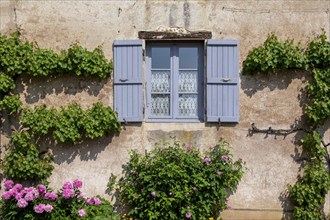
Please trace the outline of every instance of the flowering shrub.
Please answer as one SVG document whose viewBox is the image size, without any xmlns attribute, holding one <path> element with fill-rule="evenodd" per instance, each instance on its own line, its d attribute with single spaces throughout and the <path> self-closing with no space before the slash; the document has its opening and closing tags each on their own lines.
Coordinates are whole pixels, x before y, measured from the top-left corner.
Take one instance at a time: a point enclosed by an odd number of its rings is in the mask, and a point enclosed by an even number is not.
<svg viewBox="0 0 330 220">
<path fill-rule="evenodd" d="M 129 205 L 130 209 L 128 215 L 134 219 L 199 219 L 207 219 L 211 217 L 218 217 L 222 209 L 231 208 L 227 205 L 229 194 L 235 190 L 243 174 L 242 160 L 234 161 L 228 149 L 228 143 L 221 141 L 220 144 L 213 147 L 203 156 L 196 148 L 188 146 L 181 146 L 177 143 L 163 147 L 156 147 L 153 151 L 147 152 L 143 155 L 132 150 L 130 160 L 127 164 L 123 165 L 124 171 L 124 176 L 119 183 L 119 187 L 121 199 Z"/>
<path fill-rule="evenodd" d="M 113 209 L 109 202 L 99 197 L 89 198 L 83 195 L 80 190 L 83 183 L 79 180 L 75 180 L 72 182 L 66 182 L 58 193 L 53 193 L 47 186 L 40 184 L 35 187 L 24 187 L 20 184 L 16 184 L 11 180 L 7 180 L 4 184 L 5 190 L 2 196 L 0 212 L 0 219 L 13 220 L 42 220 L 61 220 L 90 219 L 98 219 L 102 218 L 107 219 L 116 219 L 113 213 Z"/>
</svg>

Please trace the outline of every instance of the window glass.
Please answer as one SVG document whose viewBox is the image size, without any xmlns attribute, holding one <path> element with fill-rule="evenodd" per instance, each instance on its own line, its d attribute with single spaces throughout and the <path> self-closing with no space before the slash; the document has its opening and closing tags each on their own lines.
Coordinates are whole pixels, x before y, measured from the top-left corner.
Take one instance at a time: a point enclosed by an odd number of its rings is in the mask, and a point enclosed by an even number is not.
<svg viewBox="0 0 330 220">
<path fill-rule="evenodd" d="M 154 47 L 151 49 L 152 59 L 152 69 L 170 69 L 171 64 L 170 63 L 170 48 L 168 47 Z"/>
<path fill-rule="evenodd" d="M 198 63 L 198 48 L 194 47 L 180 47 L 179 50 L 179 68 L 182 69 L 197 69 Z"/>
</svg>

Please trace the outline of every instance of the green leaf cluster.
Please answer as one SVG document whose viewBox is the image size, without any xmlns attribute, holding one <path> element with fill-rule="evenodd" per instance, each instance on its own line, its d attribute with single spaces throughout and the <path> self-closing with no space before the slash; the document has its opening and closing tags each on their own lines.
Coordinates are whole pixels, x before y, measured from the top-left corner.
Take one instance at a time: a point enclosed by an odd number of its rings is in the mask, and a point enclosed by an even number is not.
<svg viewBox="0 0 330 220">
<path fill-rule="evenodd" d="M 304 174 L 301 180 L 294 185 L 289 187 L 289 192 L 295 207 L 294 208 L 294 215 L 293 213 L 295 219 L 306 220 L 314 219 L 317 220 L 324 220 L 323 210 L 323 206 L 325 202 L 325 197 L 330 188 L 330 178 L 329 171 L 325 167 L 324 163 L 317 160 L 314 161 L 309 163 L 305 167 Z"/>
<path fill-rule="evenodd" d="M 326 68 L 330 68 L 330 43 L 327 39 L 326 33 L 324 31 L 324 33 L 318 36 L 312 41 L 310 42 L 306 51 L 306 55 L 311 67 L 316 68 L 322 69 Z"/>
<path fill-rule="evenodd" d="M 177 142 L 154 148 L 151 152 L 146 152 L 142 155 L 132 150 L 129 162 L 123 166 L 123 178 L 118 182 L 121 199 L 129 205 L 130 209 L 128 215 L 134 219 L 185 219 L 187 213 L 191 213 L 191 219 L 206 219 L 210 217 L 218 217 L 220 211 L 226 208 L 226 202 L 229 196 L 229 192 L 235 190 L 243 174 L 242 164 L 242 160 L 234 161 L 228 149 L 228 144 L 223 141 L 220 144 L 213 147 L 211 151 L 207 152 L 205 158 L 196 148 L 188 146 L 181 146 Z"/>
<path fill-rule="evenodd" d="M 78 104 L 72 104 L 66 107 L 62 107 L 58 110 L 54 108 L 47 109 L 45 106 L 40 106 L 33 109 L 24 109 L 20 119 L 23 126 L 31 129 L 34 134 L 43 135 L 52 134 L 55 140 L 61 143 L 71 142 L 77 142 L 84 137 L 91 139 L 99 138 L 107 134 L 115 134 L 121 130 L 121 125 L 117 118 L 117 114 L 109 107 L 104 106 L 99 102 L 94 104 L 91 108 L 84 111 Z"/>
<path fill-rule="evenodd" d="M 77 75 L 90 76 L 94 77 L 105 78 L 109 76 L 112 70 L 112 62 L 106 59 L 100 47 L 98 47 L 92 51 L 89 51 L 78 44 L 74 44 L 66 51 L 64 50 L 59 54 L 49 49 L 44 49 L 40 48 L 34 43 L 20 41 L 19 34 L 13 34 L 12 36 L 0 35 L 0 72 L 1 72 L 9 76 L 16 76 L 20 74 L 25 73 L 35 76 L 47 76 L 62 73 L 73 73 Z"/>
<path fill-rule="evenodd" d="M 10 90 L 15 88 L 16 86 L 14 81 L 10 76 L 6 75 L 5 74 L 0 72 L 0 92 L 3 93 L 8 93 Z"/>
<path fill-rule="evenodd" d="M 15 113 L 20 111 L 22 107 L 22 104 L 20 100 L 18 95 L 5 95 L 3 99 L 4 100 L 0 100 L 0 111 L 2 110 L 6 110 L 11 114 Z"/>
<path fill-rule="evenodd" d="M 20 133 L 19 132 L 15 132 L 12 134 L 9 146 L 8 145 L 9 149 L 2 163 L 2 169 L 6 177 L 11 179 L 18 180 L 41 180 L 45 179 L 50 176 L 53 169 L 51 162 L 53 157 L 47 153 L 42 157 L 40 157 L 40 151 L 38 147 L 34 143 L 33 145 L 32 139 L 28 132 L 25 131 Z"/>
<path fill-rule="evenodd" d="M 287 40 L 283 42 L 279 41 L 277 36 L 270 34 L 262 46 L 252 49 L 249 53 L 246 59 L 243 63 L 243 68 L 242 73 L 245 75 L 251 75 L 259 73 L 264 73 L 269 74 L 273 73 L 277 69 L 294 69 L 307 68 L 307 60 L 302 51 L 300 44 L 296 45 L 292 40 Z"/>
</svg>

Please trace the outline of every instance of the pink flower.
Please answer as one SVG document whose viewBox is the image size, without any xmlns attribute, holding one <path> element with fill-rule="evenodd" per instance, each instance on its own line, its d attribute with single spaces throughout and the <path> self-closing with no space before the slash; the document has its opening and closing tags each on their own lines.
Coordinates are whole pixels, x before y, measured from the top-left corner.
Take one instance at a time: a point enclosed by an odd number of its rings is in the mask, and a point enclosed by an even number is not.
<svg viewBox="0 0 330 220">
<path fill-rule="evenodd" d="M 28 204 L 28 202 L 24 199 L 19 199 L 17 203 L 17 206 L 20 208 L 25 208 Z"/>
<path fill-rule="evenodd" d="M 82 217 L 86 215 L 86 213 L 84 209 L 80 209 L 79 211 L 78 209 L 78 216 Z"/>
<path fill-rule="evenodd" d="M 93 197 L 93 201 L 95 205 L 100 205 L 101 204 L 101 200 L 100 199 L 95 197 L 94 199 Z"/>
<path fill-rule="evenodd" d="M 73 181 L 73 187 L 77 188 L 81 188 L 83 184 L 81 180 L 76 179 L 76 180 Z"/>
<path fill-rule="evenodd" d="M 93 199 L 89 198 L 88 199 L 87 197 L 86 202 L 88 205 L 92 205 L 94 203 Z"/>
<path fill-rule="evenodd" d="M 33 194 L 30 192 L 26 194 L 24 198 L 25 198 L 26 201 L 32 201 L 34 198 Z"/>
<path fill-rule="evenodd" d="M 44 211 L 45 205 L 44 204 L 41 204 L 34 206 L 34 211 L 39 214 L 43 213 Z"/>
<path fill-rule="evenodd" d="M 193 190 L 196 191 L 198 189 L 195 187 L 193 187 Z"/>
<path fill-rule="evenodd" d="M 185 217 L 189 219 L 190 217 L 191 219 L 191 213 L 187 213 L 186 212 Z"/>
<path fill-rule="evenodd" d="M 191 147 L 190 146 L 186 146 L 186 150 L 189 151 L 191 150 Z"/>
<path fill-rule="evenodd" d="M 11 189 L 13 186 L 14 182 L 11 180 L 6 180 L 4 183 L 4 187 L 7 189 Z"/>
<path fill-rule="evenodd" d="M 47 192 L 44 196 L 45 199 L 50 199 L 54 200 L 54 201 L 58 199 L 58 195 L 54 193 Z"/>
<path fill-rule="evenodd" d="M 70 198 L 74 195 L 74 190 L 72 189 L 63 189 L 62 196 L 67 199 Z"/>
<path fill-rule="evenodd" d="M 222 158 L 221 159 L 224 161 L 228 161 L 228 156 L 224 155 L 220 157 Z"/>
<path fill-rule="evenodd" d="M 19 191 L 24 187 L 20 184 L 16 184 L 13 186 L 13 190 Z"/>
<path fill-rule="evenodd" d="M 53 210 L 53 206 L 49 204 L 46 204 L 44 207 L 44 211 L 49 213 L 50 212 Z"/>
<path fill-rule="evenodd" d="M 151 192 L 151 196 L 154 197 L 156 196 L 156 192 L 152 191 L 154 192 Z"/>
<path fill-rule="evenodd" d="M 2 199 L 7 200 L 11 198 L 12 194 L 13 193 L 9 191 L 5 191 L 2 196 Z"/>
<path fill-rule="evenodd" d="M 207 165 L 211 162 L 211 158 L 207 157 L 206 158 L 205 156 L 204 161 Z"/>
<path fill-rule="evenodd" d="M 217 174 L 220 175 L 223 173 L 220 171 L 218 171 Z"/>
<path fill-rule="evenodd" d="M 65 189 L 72 189 L 73 187 L 72 183 L 68 182 L 66 182 L 64 183 L 62 188 Z"/>
<path fill-rule="evenodd" d="M 169 196 L 172 196 L 174 194 L 171 192 L 169 192 Z"/>
<path fill-rule="evenodd" d="M 232 208 L 229 204 L 228 206 L 227 204 L 226 209 L 231 209 Z"/>
<path fill-rule="evenodd" d="M 42 194 L 46 194 L 45 193 L 47 189 L 45 188 L 47 187 L 41 184 L 38 184 L 37 187 L 38 191 Z"/>
</svg>

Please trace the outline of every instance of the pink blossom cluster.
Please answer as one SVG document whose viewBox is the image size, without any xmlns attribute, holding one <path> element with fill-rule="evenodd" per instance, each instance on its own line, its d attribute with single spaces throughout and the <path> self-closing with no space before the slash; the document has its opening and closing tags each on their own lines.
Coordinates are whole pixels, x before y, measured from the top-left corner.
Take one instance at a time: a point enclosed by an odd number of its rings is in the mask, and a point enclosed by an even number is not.
<svg viewBox="0 0 330 220">
<path fill-rule="evenodd" d="M 55 193 L 47 191 L 47 187 L 41 184 L 37 185 L 37 187 L 24 187 L 20 184 L 16 184 L 11 180 L 6 180 L 4 183 L 5 191 L 2 196 L 2 200 L 8 200 L 13 199 L 16 203 L 18 208 L 26 208 L 29 204 L 29 202 L 33 203 L 34 200 L 42 198 L 51 203 L 59 199 L 59 195 L 66 199 L 72 198 L 76 196 L 78 197 L 82 197 L 86 203 L 86 204 L 91 205 L 95 205 L 97 206 L 101 204 L 101 200 L 97 197 L 91 198 L 85 197 L 79 190 L 79 188 L 82 188 L 83 184 L 81 180 L 76 179 L 72 182 L 65 182 L 62 187 L 61 193 Z M 33 206 L 34 213 L 40 214 L 45 212 L 47 213 L 51 212 L 54 208 L 52 205 L 45 202 L 47 204 L 41 203 Z M 85 209 L 80 209 L 77 214 L 81 217 L 86 215 Z"/>
</svg>

